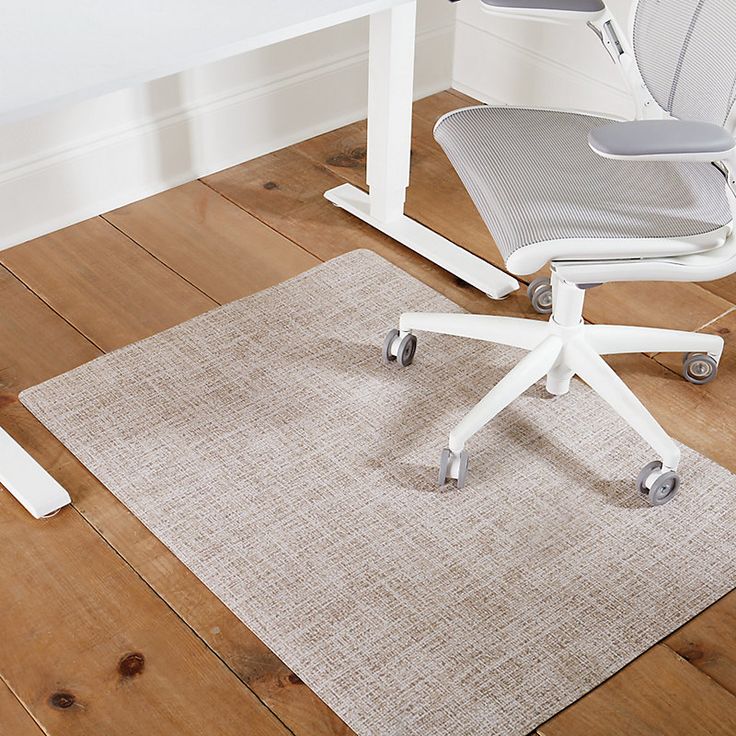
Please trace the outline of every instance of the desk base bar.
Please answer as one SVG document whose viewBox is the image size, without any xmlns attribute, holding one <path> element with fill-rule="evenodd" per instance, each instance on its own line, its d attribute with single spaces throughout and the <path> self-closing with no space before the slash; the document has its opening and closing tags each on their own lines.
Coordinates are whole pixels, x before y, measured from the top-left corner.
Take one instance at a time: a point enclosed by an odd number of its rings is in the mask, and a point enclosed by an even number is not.
<svg viewBox="0 0 736 736">
<path fill-rule="evenodd" d="M 4 430 L 0 429 L 0 482 L 26 509 L 34 518 L 41 518 L 54 513 L 62 507 L 71 503 L 70 496 L 62 486 L 19 445 Z"/>
<path fill-rule="evenodd" d="M 487 294 L 492 299 L 502 299 L 519 288 L 519 283 L 512 277 L 405 215 L 389 222 L 384 222 L 370 215 L 370 198 L 368 194 L 350 184 L 345 184 L 326 192 L 325 196 L 329 201 L 362 220 L 466 282 Z"/>
</svg>

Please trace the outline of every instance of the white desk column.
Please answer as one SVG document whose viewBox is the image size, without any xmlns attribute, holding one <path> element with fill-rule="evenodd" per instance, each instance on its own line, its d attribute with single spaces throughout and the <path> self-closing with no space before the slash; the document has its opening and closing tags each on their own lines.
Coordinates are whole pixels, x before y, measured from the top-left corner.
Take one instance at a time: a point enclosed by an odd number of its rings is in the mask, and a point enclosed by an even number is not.
<svg viewBox="0 0 736 736">
<path fill-rule="evenodd" d="M 410 166 L 413 86 L 416 22 L 416 3 L 412 1 L 373 15 L 370 19 L 369 86 L 367 154 L 367 181 L 370 191 L 370 215 L 383 223 L 398 220 L 404 213 L 405 191 L 409 184 Z"/>
<path fill-rule="evenodd" d="M 416 6 L 415 0 L 408 0 L 389 9 L 372 14 L 370 24 L 369 97 L 367 181 L 370 194 L 346 183 L 325 193 L 327 199 L 495 299 L 503 298 L 520 287 L 515 279 L 404 214 L 405 193 L 409 183 Z"/>
</svg>

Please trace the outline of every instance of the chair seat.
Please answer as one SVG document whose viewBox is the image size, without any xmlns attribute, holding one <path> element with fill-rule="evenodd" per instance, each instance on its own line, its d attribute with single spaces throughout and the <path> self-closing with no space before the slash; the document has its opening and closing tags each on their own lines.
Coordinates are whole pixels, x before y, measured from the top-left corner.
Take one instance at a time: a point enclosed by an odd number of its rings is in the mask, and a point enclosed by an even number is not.
<svg viewBox="0 0 736 736">
<path fill-rule="evenodd" d="M 607 118 L 554 111 L 485 106 L 459 109 L 438 120 L 434 134 L 461 178 L 510 269 L 516 273 L 529 273 L 513 269 L 520 261 L 519 250 L 532 246 L 543 255 L 543 262 L 567 256 L 571 239 L 578 240 L 576 252 L 580 260 L 580 240 L 609 239 L 615 251 L 617 239 L 688 239 L 717 231 L 732 220 L 722 172 L 707 162 L 625 161 L 602 158 L 590 149 L 587 136 L 592 128 L 611 122 Z M 640 241 L 641 252 L 621 251 L 624 258 L 662 255 L 662 249 Z M 600 250 L 590 246 L 591 259 L 601 258 Z M 702 241 L 693 251 L 704 248 Z"/>
</svg>

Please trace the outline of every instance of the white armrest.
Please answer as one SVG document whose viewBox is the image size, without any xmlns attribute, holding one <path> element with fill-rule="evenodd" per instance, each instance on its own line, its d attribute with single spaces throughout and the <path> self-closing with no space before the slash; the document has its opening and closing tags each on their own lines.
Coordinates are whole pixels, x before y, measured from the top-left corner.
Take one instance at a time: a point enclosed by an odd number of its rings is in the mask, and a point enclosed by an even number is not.
<svg viewBox="0 0 736 736">
<path fill-rule="evenodd" d="M 598 20 L 606 11 L 604 0 L 480 0 L 481 6 L 484 11 L 491 14 L 531 20 L 545 21 L 551 23 L 559 23 L 580 22 L 584 24 Z"/>
<path fill-rule="evenodd" d="M 603 11 L 605 7 L 603 0 L 481 0 L 482 4 L 490 9 L 496 8 L 506 9 L 557 11 L 591 13 Z"/>
<path fill-rule="evenodd" d="M 640 120 L 628 122 L 618 122 L 595 128 L 589 133 L 589 146 L 599 155 L 606 158 L 621 159 L 696 161 L 715 162 L 729 159 L 736 150 L 736 141 L 728 130 L 715 124 L 694 121 L 672 120 Z"/>
</svg>

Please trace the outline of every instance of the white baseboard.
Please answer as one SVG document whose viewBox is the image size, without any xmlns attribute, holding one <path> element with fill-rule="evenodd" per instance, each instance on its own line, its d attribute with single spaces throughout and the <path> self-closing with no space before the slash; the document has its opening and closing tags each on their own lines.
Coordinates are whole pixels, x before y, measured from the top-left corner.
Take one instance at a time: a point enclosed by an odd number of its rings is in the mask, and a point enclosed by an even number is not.
<svg viewBox="0 0 736 736">
<path fill-rule="evenodd" d="M 210 97 L 186 106 L 172 107 L 163 115 L 74 144 L 0 167 L 0 248 L 6 248 L 173 187 L 366 117 L 367 107 L 367 52 L 363 52 L 291 74 L 267 84 L 228 92 L 224 96 Z M 450 24 L 419 33 L 417 40 L 415 96 L 420 98 L 448 88 L 452 78 L 452 51 L 454 25 Z"/>
</svg>

